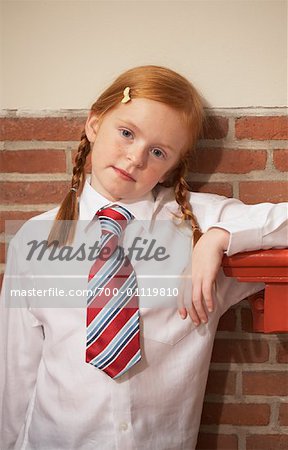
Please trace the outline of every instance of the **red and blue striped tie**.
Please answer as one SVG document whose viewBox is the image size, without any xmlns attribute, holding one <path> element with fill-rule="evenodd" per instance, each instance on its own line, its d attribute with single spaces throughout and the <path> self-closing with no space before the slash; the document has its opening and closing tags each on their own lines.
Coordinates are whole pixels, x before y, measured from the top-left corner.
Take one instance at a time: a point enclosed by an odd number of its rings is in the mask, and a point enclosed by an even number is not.
<svg viewBox="0 0 288 450">
<path fill-rule="evenodd" d="M 102 233 L 97 257 L 90 270 L 88 282 L 87 315 L 87 323 L 86 362 L 102 370 L 115 379 L 122 375 L 141 359 L 139 332 L 139 316 L 138 297 L 134 294 L 137 287 L 136 274 L 128 258 L 124 253 L 123 247 L 119 246 L 119 239 L 128 224 L 134 217 L 127 209 L 119 205 L 113 205 L 100 209 L 97 213 L 100 223 Z"/>
</svg>

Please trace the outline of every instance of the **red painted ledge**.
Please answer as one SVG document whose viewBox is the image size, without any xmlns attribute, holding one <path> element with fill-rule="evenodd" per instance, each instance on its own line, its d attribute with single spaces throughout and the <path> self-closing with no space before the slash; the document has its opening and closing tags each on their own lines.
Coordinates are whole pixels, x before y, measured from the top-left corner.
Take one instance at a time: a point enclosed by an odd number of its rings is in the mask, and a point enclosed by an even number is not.
<svg viewBox="0 0 288 450">
<path fill-rule="evenodd" d="M 250 301 L 253 318 L 253 331 L 258 332 L 271 333 L 288 332 L 288 248 L 286 249 L 276 249 L 239 253 L 230 257 L 224 256 L 222 264 L 225 275 L 229 277 L 233 277 L 242 282 L 261 282 L 265 283 L 265 290 L 256 295 Z"/>
</svg>

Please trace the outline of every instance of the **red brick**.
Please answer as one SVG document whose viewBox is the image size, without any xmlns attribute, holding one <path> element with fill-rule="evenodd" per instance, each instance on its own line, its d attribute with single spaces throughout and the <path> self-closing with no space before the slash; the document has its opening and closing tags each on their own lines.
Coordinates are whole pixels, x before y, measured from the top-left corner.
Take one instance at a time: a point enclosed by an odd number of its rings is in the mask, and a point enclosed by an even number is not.
<svg viewBox="0 0 288 450">
<path fill-rule="evenodd" d="M 9 234 L 13 234 L 17 232 L 19 228 L 23 225 L 23 223 L 32 217 L 40 214 L 45 211 L 41 210 L 37 211 L 0 211 L 0 233 L 1 233 L 5 232 L 5 225 L 5 221 L 10 221 L 6 223 L 6 227 L 9 227 L 9 230 L 6 229 L 6 232 L 10 232 L 9 233 Z"/>
<path fill-rule="evenodd" d="M 253 435 L 247 436 L 246 443 L 246 450 L 287 450 L 288 446 L 288 435 L 282 434 L 268 435 L 262 434 Z"/>
<path fill-rule="evenodd" d="M 224 339 L 215 338 L 214 346 L 212 356 L 212 362 L 225 362 L 248 363 L 259 363 L 267 361 L 269 357 L 269 350 L 268 343 L 266 342 L 254 339 L 252 340 Z"/>
<path fill-rule="evenodd" d="M 203 137 L 206 139 L 221 139 L 226 137 L 228 132 L 228 119 L 224 117 L 216 116 L 206 116 L 206 121 L 204 125 L 204 130 Z"/>
<path fill-rule="evenodd" d="M 241 139 L 268 140 L 281 140 L 288 139 L 288 117 L 284 116 L 272 116 L 268 117 L 243 117 L 236 119 L 235 126 L 235 134 L 236 138 Z"/>
<path fill-rule="evenodd" d="M 230 183 L 214 182 L 209 183 L 205 182 L 189 182 L 189 187 L 196 192 L 212 193 L 215 194 L 222 195 L 228 197 L 232 197 L 233 195 L 233 188 L 231 184 Z"/>
<path fill-rule="evenodd" d="M 65 152 L 60 150 L 32 150 L 10 151 L 0 151 L 0 164 L 2 172 L 35 173 L 49 173 L 66 172 L 66 161 Z"/>
<path fill-rule="evenodd" d="M 0 182 L 0 202 L 4 204 L 26 204 L 57 203 L 61 203 L 63 199 L 68 191 L 70 182 L 59 181 L 35 182 L 16 182 Z"/>
<path fill-rule="evenodd" d="M 228 371 L 222 371 L 210 370 L 208 377 L 206 389 L 206 393 L 213 394 L 227 395 L 231 395 L 235 394 L 236 386 L 236 372 Z"/>
<path fill-rule="evenodd" d="M 51 117 L 46 117 L 26 118 L 23 117 L 19 118 L 0 118 L 0 130 L 2 130 L 0 140 L 14 141 L 18 140 L 22 141 L 33 140 L 64 141 L 80 141 L 81 133 L 84 128 L 85 122 L 85 118 Z"/>
<path fill-rule="evenodd" d="M 288 149 L 281 149 L 277 150 L 274 150 L 273 153 L 273 157 L 274 165 L 276 169 L 282 172 L 284 172 L 288 171 Z"/>
<path fill-rule="evenodd" d="M 196 450 L 238 450 L 238 439 L 236 435 L 230 435 L 206 433 L 200 432 L 198 436 L 197 447 L 196 445 Z"/>
<path fill-rule="evenodd" d="M 278 344 L 277 345 L 277 362 L 285 364 L 288 363 L 288 342 L 283 341 Z"/>
<path fill-rule="evenodd" d="M 217 331 L 235 331 L 236 323 L 236 313 L 235 309 L 230 309 L 223 315 L 222 315 L 220 319 L 218 324 Z"/>
<path fill-rule="evenodd" d="M 288 201 L 288 191 L 287 182 L 283 181 L 249 181 L 245 182 L 239 182 L 239 198 L 245 203 L 249 204 L 253 204 L 263 202 L 270 202 L 275 203 Z"/>
<path fill-rule="evenodd" d="M 280 372 L 263 371 L 259 372 L 243 372 L 243 393 L 246 395 L 263 395 L 267 396 L 272 395 L 277 396 L 288 395 L 288 381 L 287 372 Z"/>
<path fill-rule="evenodd" d="M 266 150 L 260 150 L 238 149 L 232 150 L 217 148 L 202 148 L 197 151 L 195 158 L 191 158 L 189 170 L 193 172 L 206 173 L 234 173 L 238 174 L 243 173 L 248 173 L 254 170 L 262 170 L 266 168 L 267 154 Z"/>
<path fill-rule="evenodd" d="M 282 403 L 281 405 L 280 403 L 279 414 L 279 419 L 278 419 L 280 427 L 281 426 L 288 426 L 288 403 Z"/>
<path fill-rule="evenodd" d="M 270 418 L 270 407 L 266 404 L 247 404 L 209 403 L 204 403 L 201 424 L 228 424 L 242 426 L 251 426 L 268 425 Z"/>
</svg>

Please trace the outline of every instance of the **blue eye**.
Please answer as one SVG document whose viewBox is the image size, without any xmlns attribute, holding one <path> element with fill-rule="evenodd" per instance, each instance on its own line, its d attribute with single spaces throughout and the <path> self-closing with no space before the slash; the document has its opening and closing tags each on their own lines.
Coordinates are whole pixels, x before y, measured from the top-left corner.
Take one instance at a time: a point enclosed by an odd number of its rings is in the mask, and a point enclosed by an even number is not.
<svg viewBox="0 0 288 450">
<path fill-rule="evenodd" d="M 121 135 L 125 138 L 129 138 L 132 137 L 132 133 L 127 129 L 121 129 L 120 131 Z"/>
<path fill-rule="evenodd" d="M 165 158 L 165 154 L 161 149 L 157 148 L 153 148 L 152 151 L 153 155 L 157 158 Z"/>
</svg>

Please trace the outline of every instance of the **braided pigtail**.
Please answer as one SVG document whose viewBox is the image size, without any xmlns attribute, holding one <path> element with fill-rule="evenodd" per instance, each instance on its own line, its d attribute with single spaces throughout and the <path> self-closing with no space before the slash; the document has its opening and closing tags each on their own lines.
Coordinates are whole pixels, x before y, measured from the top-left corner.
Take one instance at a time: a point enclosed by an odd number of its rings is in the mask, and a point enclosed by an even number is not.
<svg viewBox="0 0 288 450">
<path fill-rule="evenodd" d="M 82 193 L 86 177 L 85 168 L 86 159 L 91 149 L 89 141 L 84 130 L 81 135 L 81 139 L 75 159 L 75 164 L 73 168 L 73 172 L 70 189 L 60 206 L 48 238 L 48 245 L 56 241 L 59 246 L 62 246 L 66 244 L 71 244 L 74 238 L 79 213 L 78 196 Z"/>
<path fill-rule="evenodd" d="M 189 190 L 189 186 L 184 178 L 186 174 L 188 164 L 187 159 L 184 159 L 179 165 L 175 174 L 175 180 L 174 186 L 175 198 L 180 207 L 181 211 L 181 218 L 184 220 L 190 220 L 192 228 L 193 234 L 193 248 L 202 235 L 202 233 L 197 220 L 192 211 L 192 208 L 189 201 L 187 199 L 187 195 Z"/>
</svg>

